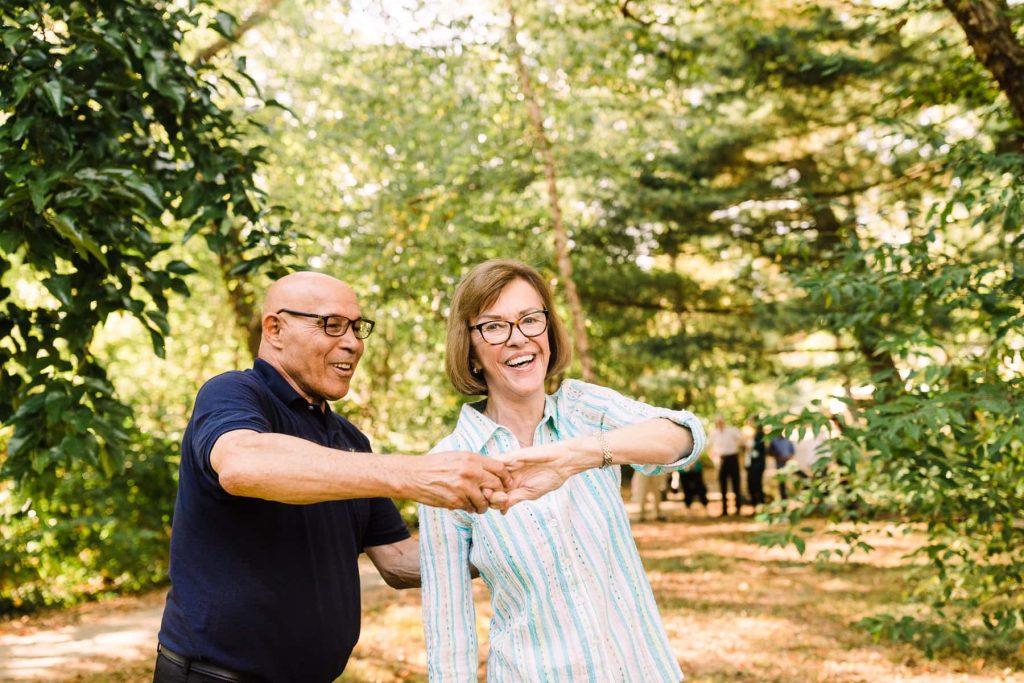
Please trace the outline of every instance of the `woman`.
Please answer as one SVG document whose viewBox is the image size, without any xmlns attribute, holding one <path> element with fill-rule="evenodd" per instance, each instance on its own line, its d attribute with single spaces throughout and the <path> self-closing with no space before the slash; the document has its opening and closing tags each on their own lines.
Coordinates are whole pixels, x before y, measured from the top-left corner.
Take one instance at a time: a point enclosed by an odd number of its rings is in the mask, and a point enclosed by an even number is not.
<svg viewBox="0 0 1024 683">
<path fill-rule="evenodd" d="M 468 395 L 487 395 L 483 402 L 463 406 L 455 431 L 438 445 L 437 450 L 459 448 L 506 459 L 516 484 L 508 491 L 507 515 L 493 509 L 480 515 L 420 506 L 421 570 L 430 681 L 477 681 L 478 652 L 470 573 L 472 564 L 490 589 L 493 612 L 487 669 L 489 681 L 624 681 L 677 683 L 683 677 L 671 650 L 632 536 L 620 493 L 619 465 L 628 463 L 646 475 L 682 468 L 698 456 L 706 439 L 699 421 L 689 412 L 653 408 L 598 386 L 569 379 L 552 395 L 545 395 L 545 379 L 569 365 L 569 342 L 546 282 L 534 268 L 513 260 L 492 260 L 474 267 L 457 287 L 449 320 L 445 369 L 457 390 Z"/>
</svg>

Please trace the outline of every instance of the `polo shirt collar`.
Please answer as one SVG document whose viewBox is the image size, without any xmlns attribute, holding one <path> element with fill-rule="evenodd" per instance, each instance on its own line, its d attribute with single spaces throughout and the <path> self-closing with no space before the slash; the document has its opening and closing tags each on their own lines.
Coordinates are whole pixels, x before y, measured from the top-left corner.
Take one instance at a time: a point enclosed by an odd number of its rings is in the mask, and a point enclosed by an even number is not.
<svg viewBox="0 0 1024 683">
<path fill-rule="evenodd" d="M 259 376 L 269 389 L 281 402 L 290 407 L 297 407 L 308 411 L 310 407 L 317 408 L 297 392 L 280 373 L 277 369 L 263 359 L 258 358 L 254 361 L 253 370 Z M 326 401 L 324 414 L 331 412 L 330 406 Z"/>
<path fill-rule="evenodd" d="M 510 432 L 507 428 L 496 423 L 482 412 L 486 404 L 486 400 L 463 404 L 455 431 L 464 436 L 468 449 L 481 454 L 485 447 L 499 430 Z M 549 424 L 557 433 L 557 419 L 556 400 L 552 395 L 546 395 L 540 425 Z"/>
</svg>

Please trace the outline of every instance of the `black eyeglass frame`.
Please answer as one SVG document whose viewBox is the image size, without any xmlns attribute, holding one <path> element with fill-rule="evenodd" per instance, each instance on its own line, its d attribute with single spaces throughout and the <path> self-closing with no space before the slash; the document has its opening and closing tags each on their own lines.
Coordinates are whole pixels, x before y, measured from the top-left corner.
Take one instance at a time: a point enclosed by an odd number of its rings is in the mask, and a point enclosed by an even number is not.
<svg viewBox="0 0 1024 683">
<path fill-rule="evenodd" d="M 277 311 L 276 314 L 285 313 L 293 315 L 319 319 L 321 328 L 326 335 L 333 337 L 343 337 L 351 328 L 355 337 L 358 339 L 364 340 L 369 337 L 373 330 L 376 322 L 370 319 L 361 317 L 355 320 L 339 315 L 325 315 L 282 308 Z M 327 328 L 329 319 L 339 319 L 343 321 L 342 326 L 342 331 L 336 334 L 329 332 Z M 360 328 L 368 325 L 365 334 L 360 334 Z"/>
<path fill-rule="evenodd" d="M 499 345 L 507 343 L 511 337 L 513 329 L 519 329 L 520 333 L 525 337 L 530 338 L 536 337 L 548 331 L 549 325 L 548 309 L 538 309 L 525 314 L 515 321 L 499 320 L 489 320 L 473 325 L 467 327 L 471 330 L 476 330 L 480 335 L 481 339 L 491 345 Z M 495 342 L 487 339 L 482 329 L 486 325 L 495 323 L 497 322 L 507 324 L 507 335 L 503 340 Z M 527 334 L 520 325 L 522 320 L 538 313 L 544 313 L 544 328 L 535 334 Z"/>
</svg>

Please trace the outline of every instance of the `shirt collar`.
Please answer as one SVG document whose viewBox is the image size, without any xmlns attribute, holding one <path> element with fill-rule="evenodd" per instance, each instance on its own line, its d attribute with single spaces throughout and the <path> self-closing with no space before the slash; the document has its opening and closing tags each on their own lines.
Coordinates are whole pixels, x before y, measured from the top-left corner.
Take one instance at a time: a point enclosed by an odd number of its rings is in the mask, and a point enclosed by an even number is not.
<svg viewBox="0 0 1024 683">
<path fill-rule="evenodd" d="M 263 359 L 257 358 L 254 362 L 253 371 L 259 376 L 269 389 L 281 402 L 290 407 L 296 407 L 308 411 L 311 407 L 315 410 L 319 407 L 309 402 L 297 392 L 278 370 Z M 326 401 L 324 414 L 331 412 L 330 405 Z"/>
<path fill-rule="evenodd" d="M 496 423 L 482 412 L 486 400 L 464 403 L 455 430 L 465 438 L 468 449 L 481 454 L 487 445 L 499 430 L 510 431 L 505 427 Z M 555 397 L 546 394 L 542 417 L 540 425 L 550 424 L 551 428 L 557 432 L 557 411 Z"/>
</svg>

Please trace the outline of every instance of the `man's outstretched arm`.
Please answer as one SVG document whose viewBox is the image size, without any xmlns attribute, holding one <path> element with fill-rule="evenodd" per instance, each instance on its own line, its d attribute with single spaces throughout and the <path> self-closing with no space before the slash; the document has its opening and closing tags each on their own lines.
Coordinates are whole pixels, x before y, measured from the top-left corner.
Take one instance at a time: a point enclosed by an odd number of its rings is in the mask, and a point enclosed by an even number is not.
<svg viewBox="0 0 1024 683">
<path fill-rule="evenodd" d="M 412 499 L 431 506 L 484 512 L 488 509 L 490 492 L 504 492 L 511 482 L 505 463 L 468 452 L 456 451 L 434 454 L 429 457 L 388 454 L 357 453 L 333 449 L 293 436 L 236 429 L 221 435 L 211 450 L 210 461 L 219 478 L 221 487 L 230 494 L 294 504 L 305 504 L 334 500 L 371 497 L 392 497 Z"/>
</svg>

